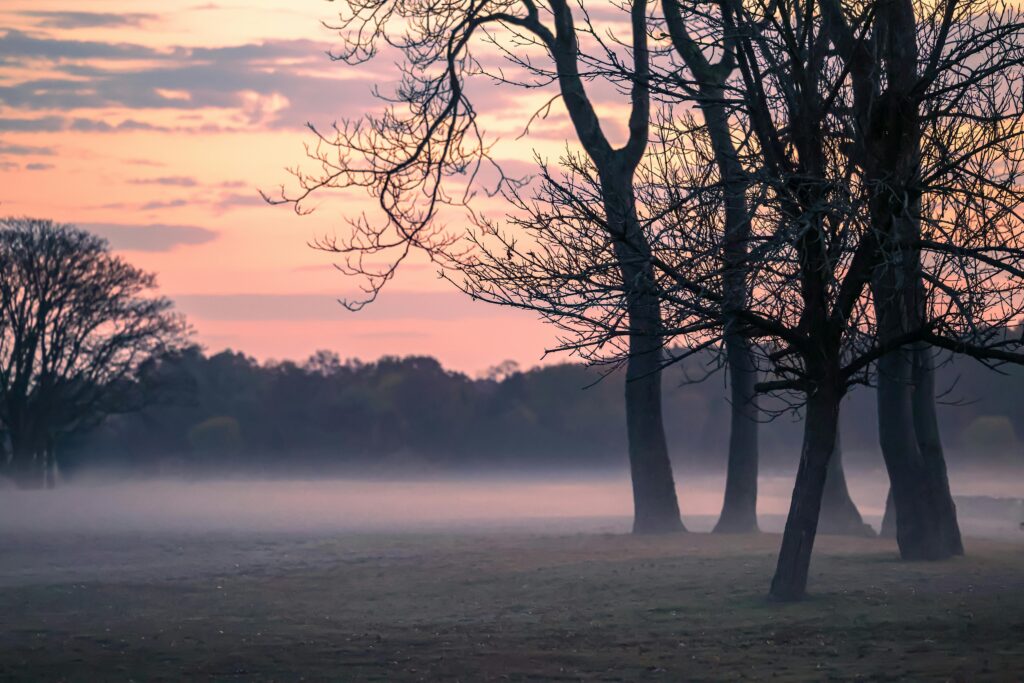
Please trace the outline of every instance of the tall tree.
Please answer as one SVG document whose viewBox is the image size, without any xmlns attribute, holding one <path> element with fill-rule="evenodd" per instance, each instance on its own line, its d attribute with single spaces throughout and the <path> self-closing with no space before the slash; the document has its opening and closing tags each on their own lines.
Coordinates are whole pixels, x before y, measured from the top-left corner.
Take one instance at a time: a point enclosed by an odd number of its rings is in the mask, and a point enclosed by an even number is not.
<svg viewBox="0 0 1024 683">
<path fill-rule="evenodd" d="M 980 99 L 994 116 L 975 126 L 977 113 L 961 113 L 958 125 L 935 128 L 947 137 L 933 147 L 938 158 L 919 186 L 922 235 L 909 238 L 896 220 L 877 221 L 877 202 L 892 201 L 863 169 L 859 152 L 872 133 L 857 124 L 857 87 L 850 58 L 833 48 L 830 25 L 818 1 L 723 3 L 725 24 L 736 37 L 736 64 L 742 79 L 735 96 L 741 101 L 760 155 L 755 208 L 750 211 L 753 247 L 749 263 L 753 285 L 745 310 L 728 310 L 725 291 L 698 266 L 721 248 L 717 229 L 693 230 L 692 225 L 717 220 L 685 203 L 666 199 L 661 205 L 680 208 L 672 223 L 692 229 L 655 231 L 680 240 L 675 250 L 655 249 L 655 264 L 672 282 L 661 295 L 691 315 L 724 325 L 729 317 L 741 320 L 768 374 L 760 389 L 796 392 L 805 408 L 804 444 L 771 595 L 794 600 L 804 594 L 812 549 L 838 444 L 838 418 L 842 399 L 852 385 L 872 381 L 877 362 L 895 352 L 922 344 L 968 355 L 988 363 L 1022 362 L 1021 340 L 1005 333 L 1024 316 L 1024 223 L 1019 215 L 1024 138 L 1020 116 L 1006 116 L 1020 98 L 1019 31 L 1000 30 L 975 43 L 986 54 L 1002 51 L 1011 57 L 998 68 L 986 68 L 969 59 L 957 75 L 984 93 Z M 906 316 L 899 335 L 884 334 L 885 322 L 870 303 L 878 276 L 909 266 L 920 287 L 915 316 Z M 898 108 L 872 112 L 889 114 L 882 125 L 898 137 L 914 121 Z M 973 32 L 978 18 L 963 17 L 961 31 Z M 938 111 L 961 110 L 961 95 Z M 968 92 L 965 88 L 948 88 L 949 80 L 935 94 Z M 691 350 L 706 341 L 681 338 Z M 917 495 L 926 496 L 931 482 L 917 486 Z M 670 260 L 658 258 L 673 251 L 686 257 Z M 707 235 L 704 250 L 693 238 Z"/>
<path fill-rule="evenodd" d="M 748 122 L 738 115 L 743 97 L 730 78 L 736 76 L 736 32 L 723 21 L 721 3 L 683 7 L 679 0 L 662 0 L 664 20 L 671 45 L 691 75 L 692 81 L 678 76 L 668 82 L 689 95 L 700 110 L 721 189 L 722 215 L 722 261 L 724 330 L 723 339 L 730 381 L 732 416 L 725 496 L 716 532 L 739 532 L 757 530 L 758 414 L 756 386 L 759 376 L 755 355 L 749 340 L 742 335 L 743 325 L 735 312 L 745 308 L 751 284 L 748 277 L 751 235 L 751 210 L 747 198 L 752 178 L 765 170 L 760 150 L 740 151 L 744 141 L 755 139 Z M 830 467 L 821 523 L 827 533 L 864 535 L 873 533 L 862 519 L 848 492 L 838 450 Z"/>
<path fill-rule="evenodd" d="M 108 414 L 123 409 L 132 396 L 127 386 L 141 365 L 155 355 L 178 346 L 185 331 L 182 321 L 171 312 L 171 303 L 165 298 L 143 296 L 156 285 L 153 277 L 111 254 L 106 241 L 80 229 L 43 220 L 10 218 L 0 220 L 0 417 L 9 438 L 14 475 L 20 486 L 37 487 L 52 479 L 56 462 L 55 446 L 60 436 L 95 424 Z"/>
<path fill-rule="evenodd" d="M 747 204 L 748 174 L 741 160 L 727 88 L 728 80 L 735 70 L 735 48 L 732 44 L 733 37 L 724 32 L 717 33 L 717 58 L 708 59 L 703 45 L 691 34 L 679 0 L 663 0 L 662 5 L 666 26 L 673 46 L 692 76 L 694 87 L 688 87 L 688 79 L 679 78 L 677 86 L 691 93 L 703 117 L 704 126 L 710 142 L 722 190 L 724 230 L 722 247 L 724 310 L 726 319 L 723 337 L 731 392 L 731 418 L 725 494 L 722 511 L 714 531 L 728 533 L 749 532 L 758 530 L 756 513 L 758 465 L 758 412 L 755 386 L 759 375 L 749 342 L 742 333 L 742 326 L 734 312 L 746 307 L 749 286 L 746 265 L 751 234 L 749 209 Z"/>
<path fill-rule="evenodd" d="M 460 270 L 465 262 L 456 246 L 459 240 L 436 228 L 435 219 L 441 207 L 462 203 L 443 188 L 454 177 L 490 161 L 488 146 L 477 127 L 477 114 L 464 86 L 467 77 L 484 68 L 470 48 L 476 38 L 488 39 L 516 66 L 536 80 L 517 83 L 532 87 L 545 82 L 555 82 L 579 143 L 597 172 L 608 237 L 624 294 L 623 305 L 629 328 L 625 396 L 629 457 L 633 486 L 636 533 L 683 530 L 663 423 L 661 375 L 663 343 L 660 302 L 655 293 L 649 248 L 638 220 L 633 178 L 647 145 L 650 122 L 649 60 L 647 2 L 634 0 L 625 14 L 630 38 L 623 45 L 631 60 L 630 77 L 624 85 L 629 97 L 628 138 L 620 148 L 610 143 L 584 81 L 601 72 L 602 39 L 583 10 L 574 11 L 568 0 L 550 0 L 545 8 L 531 0 L 460 1 L 443 4 L 378 0 L 349 0 L 341 28 L 347 44 L 339 58 L 353 64 L 372 56 L 381 42 L 400 49 L 404 80 L 386 114 L 336 128 L 334 138 L 319 136 L 314 158 L 322 164 L 322 175 L 299 175 L 301 192 L 275 201 L 293 202 L 299 211 L 310 194 L 326 188 L 366 187 L 377 197 L 386 219 L 381 226 L 359 219 L 347 240 L 322 240 L 318 247 L 347 257 L 343 271 L 368 278 L 370 296 L 351 305 L 357 309 L 374 298 L 412 248 L 418 248 L 445 265 Z M 363 266 L 363 255 L 390 252 L 393 258 L 384 270 L 371 271 Z M 544 68 L 523 54 L 528 47 L 541 50 L 550 61 Z M 582 37 L 594 39 L 598 55 L 582 54 Z M 613 47 L 603 48 L 606 63 L 619 63 Z M 514 86 L 511 76 L 499 71 L 491 75 L 499 82 Z M 494 36 L 504 30 L 504 44 Z"/>
<path fill-rule="evenodd" d="M 915 247 L 930 230 L 927 221 L 970 232 L 962 210 L 952 212 L 959 224 L 929 212 L 928 195 L 948 206 L 999 203 L 1007 198 L 1003 171 L 977 176 L 977 164 L 990 165 L 989 146 L 1011 152 L 1023 108 L 1016 95 L 1020 79 L 1022 25 L 1016 12 L 986 2 L 952 0 L 936 3 L 897 0 L 840 5 L 836 0 L 824 0 L 823 6 L 835 44 L 849 64 L 856 121 L 855 158 L 872 195 L 869 211 L 877 230 L 892 234 L 901 258 L 888 260 L 873 276 L 872 291 L 880 338 L 890 340 L 921 324 L 927 304 L 921 250 Z M 910 559 L 939 559 L 964 553 L 948 479 L 935 410 L 934 350 L 923 344 L 898 349 L 878 361 L 878 414 L 881 445 L 892 483 L 887 527 L 895 526 L 902 557 Z M 1005 208 L 984 216 L 968 209 L 971 220 L 998 220 Z M 1012 153 L 1007 164 L 1017 163 Z M 948 130 L 960 128 L 951 138 Z"/>
</svg>

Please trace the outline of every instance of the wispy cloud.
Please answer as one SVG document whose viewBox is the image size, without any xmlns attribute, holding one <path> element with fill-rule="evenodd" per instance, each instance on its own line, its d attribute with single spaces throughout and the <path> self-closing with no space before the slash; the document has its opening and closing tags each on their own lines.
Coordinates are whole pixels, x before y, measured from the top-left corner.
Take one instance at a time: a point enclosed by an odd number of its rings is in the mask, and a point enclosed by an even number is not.
<svg viewBox="0 0 1024 683">
<path fill-rule="evenodd" d="M 0 140 L 0 156 L 4 155 L 19 156 L 49 156 L 54 154 L 54 149 L 50 147 L 12 144 L 7 144 Z"/>
<path fill-rule="evenodd" d="M 117 123 L 79 117 L 57 116 L 50 115 L 39 117 L 12 117 L 0 118 L 0 132 L 55 132 L 66 131 L 89 132 L 113 132 L 146 130 L 155 131 L 169 131 L 169 127 L 156 125 L 132 119 L 125 119 Z"/>
<path fill-rule="evenodd" d="M 177 187 L 195 187 L 199 184 L 197 180 L 193 178 L 185 176 L 164 176 L 166 177 L 148 178 L 141 178 L 130 180 L 130 183 L 136 185 L 153 185 Z"/>
<path fill-rule="evenodd" d="M 133 26 L 138 26 L 147 21 L 155 19 L 157 15 L 142 13 L 113 13 L 74 11 L 33 11 L 29 10 L 18 13 L 22 16 L 34 19 L 37 26 L 48 28 L 68 29 L 89 28 L 103 28 Z"/>
<path fill-rule="evenodd" d="M 155 200 L 143 203 L 138 207 L 144 211 L 152 211 L 171 208 L 178 208 L 186 206 L 190 203 L 188 199 L 181 198 L 169 200 Z"/>
<path fill-rule="evenodd" d="M 184 225 L 88 223 L 79 225 L 84 229 L 106 238 L 114 248 L 128 251 L 165 252 L 181 246 L 206 244 L 216 239 L 218 234 L 211 230 L 201 227 Z"/>
<path fill-rule="evenodd" d="M 380 299 L 357 312 L 348 311 L 330 294 L 181 294 L 172 297 L 183 312 L 198 319 L 225 321 L 289 321 L 334 320 L 368 321 L 395 320 L 442 321 L 518 316 L 528 315 L 522 312 L 474 301 L 458 292 L 432 292 L 391 291 L 383 293 Z"/>
<path fill-rule="evenodd" d="M 236 129 L 299 127 L 310 121 L 324 123 L 363 112 L 373 101 L 372 89 L 375 84 L 373 77 L 347 78 L 342 70 L 332 65 L 325 55 L 330 45 L 310 40 L 272 40 L 233 46 L 160 49 L 129 43 L 108 43 L 60 38 L 10 29 L 0 33 L 0 64 L 24 65 L 33 60 L 46 64 L 47 77 L 12 74 L 0 88 L 0 104 L 23 115 L 0 119 L 0 130 L 109 132 L 125 130 L 159 129 L 166 125 L 147 122 L 143 113 L 155 110 L 187 111 L 228 110 L 232 117 L 181 124 L 184 129 L 208 130 L 211 125 Z M 136 117 L 126 116 L 120 123 L 111 123 L 109 109 L 137 110 Z M 26 114 L 50 110 L 68 111 L 63 117 L 47 113 L 36 118 Z M 105 109 L 103 119 L 91 119 L 87 110 Z"/>
</svg>

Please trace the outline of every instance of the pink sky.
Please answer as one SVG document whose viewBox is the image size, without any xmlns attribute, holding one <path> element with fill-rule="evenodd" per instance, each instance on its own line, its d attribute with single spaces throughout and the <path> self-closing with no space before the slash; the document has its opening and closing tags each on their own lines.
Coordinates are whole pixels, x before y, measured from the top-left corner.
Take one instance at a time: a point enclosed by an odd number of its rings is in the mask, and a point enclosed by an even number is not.
<svg viewBox="0 0 1024 683">
<path fill-rule="evenodd" d="M 228 0 L 224 2 L 133 0 L 5 0 L 0 13 L 0 91 L 0 212 L 74 222 L 104 234 L 127 259 L 158 274 L 162 293 L 174 298 L 195 327 L 197 340 L 213 352 L 228 347 L 262 358 L 304 358 L 318 348 L 330 348 L 345 357 L 375 358 L 384 354 L 430 353 L 450 367 L 474 373 L 509 358 L 531 366 L 555 340 L 555 333 L 528 314 L 469 302 L 438 280 L 435 268 L 415 260 L 404 268 L 377 305 L 353 315 L 333 302 L 357 286 L 332 269 L 331 258 L 306 246 L 311 238 L 344 229 L 343 219 L 371 205 L 364 194 L 324 197 L 318 212 L 306 218 L 260 202 L 257 192 L 289 180 L 284 168 L 302 162 L 305 121 L 326 124 L 375 106 L 370 86 L 395 78 L 390 60 L 358 70 L 331 63 L 323 53 L 338 41 L 320 22 L 333 17 L 334 5 L 314 0 Z M 481 102 L 488 131 L 501 140 L 496 150 L 502 158 L 530 162 L 535 151 L 556 159 L 569 131 L 561 111 L 533 127 L 530 139 L 515 141 L 525 118 L 552 93 L 486 92 Z"/>
</svg>

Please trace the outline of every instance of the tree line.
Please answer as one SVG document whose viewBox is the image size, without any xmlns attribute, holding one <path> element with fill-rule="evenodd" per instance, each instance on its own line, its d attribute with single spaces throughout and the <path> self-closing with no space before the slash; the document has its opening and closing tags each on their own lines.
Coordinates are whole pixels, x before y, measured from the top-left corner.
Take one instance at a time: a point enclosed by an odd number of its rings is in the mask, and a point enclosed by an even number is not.
<svg viewBox="0 0 1024 683">
<path fill-rule="evenodd" d="M 231 350 L 208 355 L 193 346 L 146 368 L 139 379 L 151 401 L 134 412 L 112 416 L 99 426 L 66 437 L 60 447 L 60 470 L 67 479 L 109 470 L 123 476 L 334 476 L 375 474 L 405 476 L 491 472 L 574 472 L 582 476 L 620 470 L 625 466 L 624 402 L 620 376 L 602 378 L 596 369 L 579 364 L 558 364 L 522 370 L 507 362 L 476 378 L 448 370 L 431 357 L 387 357 L 374 362 L 344 361 L 324 350 L 304 362 L 261 362 Z M 957 405 L 941 407 L 944 439 L 952 446 L 952 466 L 1024 466 L 1024 406 L 1014 400 L 1024 375 L 1016 371 L 1007 376 L 984 373 L 956 362 L 940 371 Z M 671 462 L 687 471 L 722 471 L 726 464 L 730 409 L 721 375 L 696 384 L 687 381 L 694 371 L 675 368 L 666 371 L 664 397 Z M 859 468 L 881 468 L 872 395 L 864 391 L 850 396 L 845 410 L 847 462 Z M 801 431 L 798 415 L 784 414 L 761 426 L 763 457 L 771 472 L 792 472 L 799 458 Z"/>
</svg>

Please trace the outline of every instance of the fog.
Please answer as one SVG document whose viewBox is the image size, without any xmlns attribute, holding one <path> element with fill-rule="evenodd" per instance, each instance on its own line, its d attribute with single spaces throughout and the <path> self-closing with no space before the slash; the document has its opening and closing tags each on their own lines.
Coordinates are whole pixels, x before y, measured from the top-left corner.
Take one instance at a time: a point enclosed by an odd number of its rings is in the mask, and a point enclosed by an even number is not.
<svg viewBox="0 0 1024 683">
<path fill-rule="evenodd" d="M 93 532 L 300 532 L 304 533 L 436 531 L 455 530 L 595 531 L 624 532 L 630 528 L 631 492 L 627 474 L 602 476 L 567 472 L 558 474 L 394 480 L 370 479 L 274 480 L 247 479 L 192 481 L 165 479 L 129 482 L 108 479 L 69 484 L 50 491 L 0 490 L 0 533 Z M 691 531 L 709 531 L 721 507 L 724 476 L 683 472 L 677 473 L 677 485 L 684 522 Z M 954 496 L 1024 499 L 1024 477 L 975 470 L 951 475 Z M 793 478 L 789 472 L 761 476 L 758 508 L 762 530 L 780 531 L 787 511 Z M 884 508 L 887 481 L 883 470 L 848 471 L 849 490 L 866 521 L 878 528 Z M 965 532 L 1024 538 L 1012 516 L 1012 505 L 995 512 L 1005 520 L 980 519 L 993 514 L 972 500 L 960 504 Z"/>
<path fill-rule="evenodd" d="M 147 584 L 183 580 L 217 583 L 230 576 L 275 576 L 356 566 L 389 566 L 419 562 L 425 547 L 442 546 L 457 537 L 481 551 L 498 538 L 564 534 L 560 545 L 585 535 L 628 533 L 631 520 L 631 491 L 627 474 L 596 476 L 591 473 L 565 472 L 555 474 L 408 480 L 360 479 L 286 480 L 218 480 L 78 481 L 47 491 L 0 490 L 0 588 L 79 586 L 95 583 Z M 953 473 L 952 482 L 965 535 L 1024 542 L 1023 478 L 1002 472 Z M 690 531 L 710 531 L 721 506 L 724 476 L 677 472 L 678 491 L 685 524 Z M 781 531 L 791 492 L 792 472 L 760 477 L 759 523 L 764 531 Z M 887 486 L 883 471 L 848 472 L 850 490 L 866 521 L 879 528 Z"/>
</svg>

